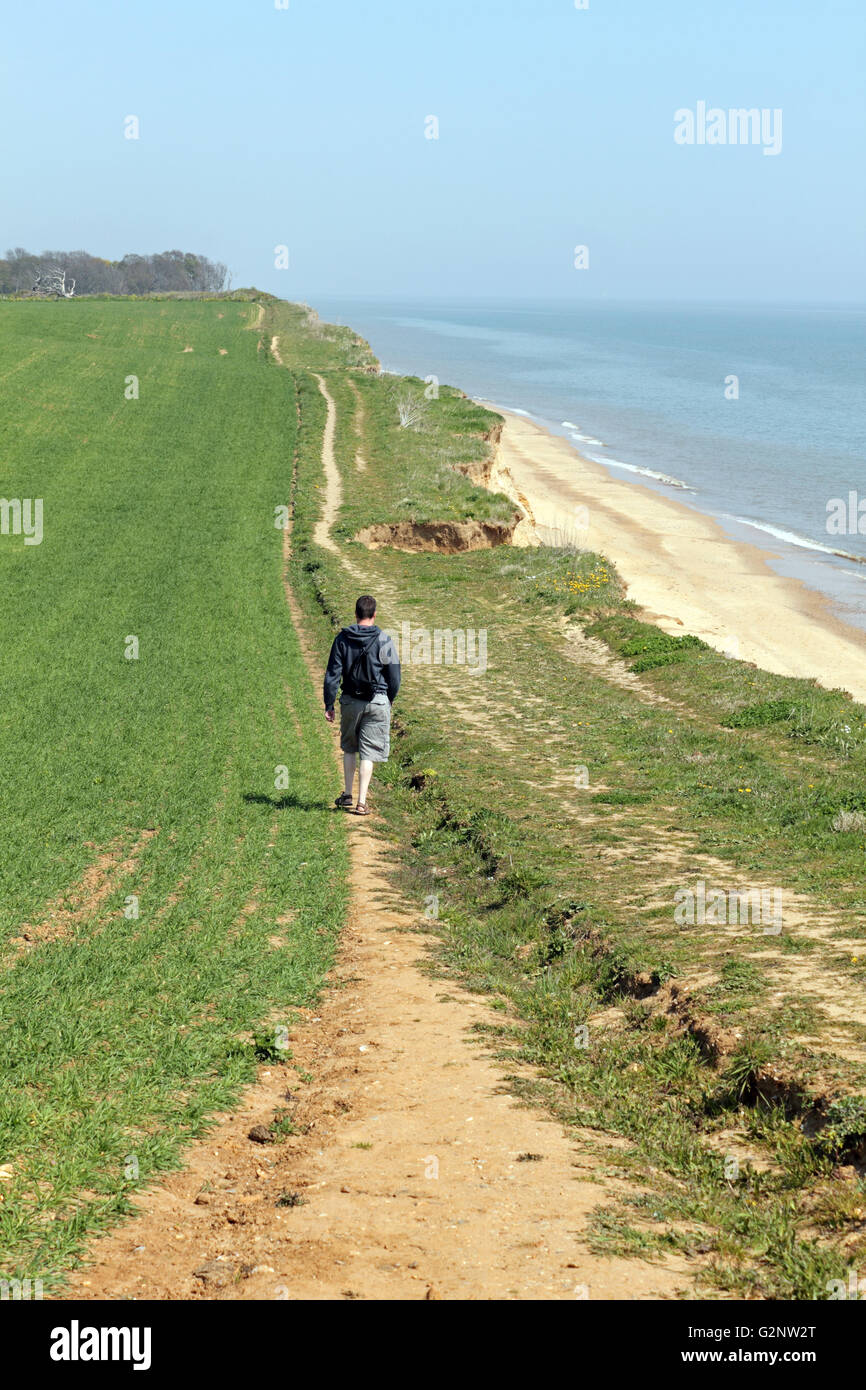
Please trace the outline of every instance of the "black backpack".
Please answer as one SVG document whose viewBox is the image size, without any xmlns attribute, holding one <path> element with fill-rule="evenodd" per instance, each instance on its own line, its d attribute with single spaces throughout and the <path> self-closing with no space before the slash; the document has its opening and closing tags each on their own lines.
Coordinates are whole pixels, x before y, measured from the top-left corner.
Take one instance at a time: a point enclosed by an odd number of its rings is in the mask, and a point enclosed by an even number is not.
<svg viewBox="0 0 866 1390">
<path fill-rule="evenodd" d="M 363 647 L 347 673 L 348 694 L 352 697 L 367 703 L 371 701 L 378 687 L 381 669 L 375 653 L 376 642 L 374 638 Z"/>
</svg>

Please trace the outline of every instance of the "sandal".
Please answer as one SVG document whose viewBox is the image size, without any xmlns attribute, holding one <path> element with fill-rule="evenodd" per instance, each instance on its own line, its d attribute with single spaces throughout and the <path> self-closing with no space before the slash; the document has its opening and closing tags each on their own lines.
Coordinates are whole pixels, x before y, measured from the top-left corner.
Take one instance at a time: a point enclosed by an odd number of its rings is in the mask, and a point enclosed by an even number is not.
<svg viewBox="0 0 866 1390">
<path fill-rule="evenodd" d="M 335 800 L 335 806 L 340 809 L 351 810 L 353 799 L 352 794 L 343 792 Z"/>
<path fill-rule="evenodd" d="M 355 815 L 370 815 L 370 810 L 366 804 L 359 802 L 355 809 Z"/>
</svg>

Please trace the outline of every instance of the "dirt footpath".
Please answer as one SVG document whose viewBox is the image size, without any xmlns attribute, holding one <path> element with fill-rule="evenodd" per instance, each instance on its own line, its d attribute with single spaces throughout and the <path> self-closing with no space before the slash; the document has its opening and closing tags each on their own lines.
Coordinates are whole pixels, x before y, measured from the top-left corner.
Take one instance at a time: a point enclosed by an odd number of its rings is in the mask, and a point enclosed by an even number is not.
<svg viewBox="0 0 866 1390">
<path fill-rule="evenodd" d="M 476 1022 L 497 1016 L 464 991 L 452 998 L 419 967 L 418 915 L 396 901 L 382 874 L 387 851 L 368 822 L 352 822 L 354 906 L 331 989 L 318 1015 L 291 1030 L 292 1062 L 263 1068 L 243 1107 L 188 1153 L 188 1167 L 140 1199 L 141 1216 L 92 1247 L 95 1264 L 73 1280 L 73 1298 L 242 1299 L 552 1299 L 673 1297 L 689 1287 L 683 1268 L 592 1257 L 581 1238 L 587 1214 L 604 1199 L 604 1188 L 587 1178 L 595 1160 L 581 1154 L 558 1124 L 519 1104 L 504 1092 L 503 1074 L 471 1032 Z M 277 1144 L 257 1144 L 247 1136 L 255 1124 L 268 1124 L 279 1108 L 288 1108 L 302 1134 Z"/>
</svg>

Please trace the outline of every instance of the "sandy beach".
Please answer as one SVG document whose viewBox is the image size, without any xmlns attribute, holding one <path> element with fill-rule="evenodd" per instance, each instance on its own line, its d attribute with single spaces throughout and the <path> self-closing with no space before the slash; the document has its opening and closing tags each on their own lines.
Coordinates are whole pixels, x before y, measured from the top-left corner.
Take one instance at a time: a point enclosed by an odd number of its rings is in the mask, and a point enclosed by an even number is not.
<svg viewBox="0 0 866 1390">
<path fill-rule="evenodd" d="M 490 484 L 514 498 L 528 515 L 514 539 L 524 543 L 574 543 L 603 554 L 615 564 L 632 598 L 644 608 L 648 617 L 669 633 L 693 633 L 718 649 L 781 675 L 814 678 L 824 687 L 845 689 L 857 700 L 866 704 L 866 636 L 837 618 L 825 598 L 798 581 L 777 575 L 767 561 L 772 550 L 733 541 L 713 519 L 643 485 L 614 478 L 601 466 L 584 458 L 571 444 L 528 419 L 485 401 L 506 420 Z"/>
</svg>

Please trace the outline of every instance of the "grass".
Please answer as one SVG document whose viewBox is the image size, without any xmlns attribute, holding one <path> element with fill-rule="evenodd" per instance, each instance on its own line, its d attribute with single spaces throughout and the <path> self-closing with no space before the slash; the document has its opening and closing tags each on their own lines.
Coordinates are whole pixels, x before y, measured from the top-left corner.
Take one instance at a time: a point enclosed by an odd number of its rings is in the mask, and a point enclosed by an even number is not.
<svg viewBox="0 0 866 1390">
<path fill-rule="evenodd" d="M 313 1003 L 332 960 L 346 899 L 344 827 L 330 812 L 331 755 L 281 592 L 281 538 L 273 510 L 289 500 L 296 422 L 294 379 L 276 367 L 248 327 L 257 306 L 227 298 L 208 302 L 2 303 L 0 375 L 13 384 L 2 405 L 4 494 L 44 498 L 45 536 L 39 548 L 0 536 L 0 644 L 6 656 L 0 676 L 0 809 L 5 847 L 0 862 L 0 1159 L 9 1177 L 0 1186 L 0 1266 L 4 1277 L 34 1275 L 50 1286 L 73 1264 L 88 1237 L 126 1213 L 131 1192 L 181 1161 L 183 1146 L 237 1099 L 273 1042 L 273 1025 L 291 1023 L 293 1006 Z M 124 397 L 129 374 L 139 377 L 139 399 Z M 138 660 L 126 659 L 130 635 L 138 638 Z M 288 789 L 277 785 L 277 767 L 287 768 Z"/>
<path fill-rule="evenodd" d="M 416 431 L 400 430 L 393 418 L 394 382 L 350 369 L 327 376 L 338 410 L 336 449 L 345 501 L 335 528 L 339 557 L 312 544 L 322 479 L 314 450 L 297 473 L 295 581 L 322 652 L 350 607 L 363 569 L 365 588 L 379 596 L 382 626 L 486 630 L 488 670 L 405 665 L 391 763 L 378 771 L 378 803 L 401 857 L 399 884 L 440 939 L 438 973 L 489 994 L 503 1016 L 501 1030 L 486 1035 L 504 1059 L 534 1063 L 540 1080 L 512 1082 L 518 1093 L 596 1138 L 607 1168 L 639 1186 L 666 1224 L 662 1234 L 614 1208 L 593 1226 L 596 1247 L 649 1259 L 679 1251 L 706 1289 L 742 1296 L 816 1298 L 865 1250 L 855 1169 L 838 1165 L 858 1138 L 822 1140 L 821 1096 L 849 1096 L 857 1114 L 866 1079 L 858 1043 L 866 1017 L 863 989 L 863 831 L 837 813 L 862 806 L 866 712 L 844 696 L 722 656 L 688 633 L 673 638 L 642 620 L 605 557 L 568 550 L 486 550 L 450 556 L 365 550 L 352 539 L 368 523 L 473 516 L 485 438 L 496 419 L 453 392 L 426 411 Z M 699 881 L 728 890 L 778 884 L 784 891 L 784 928 L 776 936 L 748 924 L 679 926 L 674 917 L 675 892 Z M 666 982 L 689 988 L 688 1027 L 664 1006 Z M 587 661 L 568 636 L 575 629 L 605 644 L 610 662 Z M 827 1007 L 841 995 L 851 1011 L 847 1047 Z M 830 1184 L 858 1194 L 826 1213 Z M 321 405 L 310 398 L 309 429 L 320 429 Z M 728 1040 L 715 1062 L 711 1031 Z M 358 474 L 357 451 L 376 466 Z M 774 1097 L 768 1075 L 785 1081 Z M 792 961 L 809 972 L 791 979 Z"/>
</svg>

